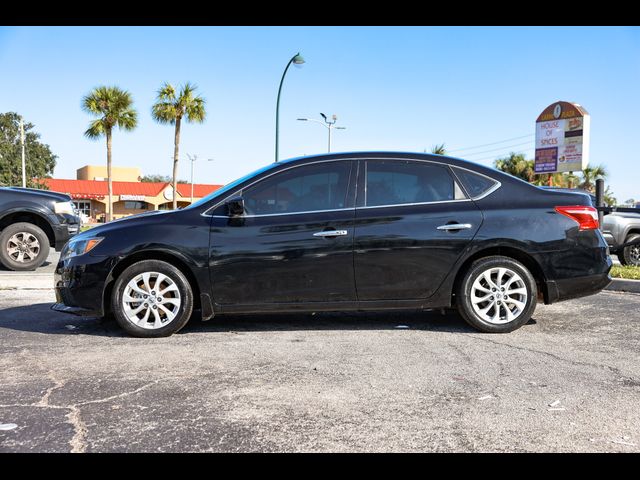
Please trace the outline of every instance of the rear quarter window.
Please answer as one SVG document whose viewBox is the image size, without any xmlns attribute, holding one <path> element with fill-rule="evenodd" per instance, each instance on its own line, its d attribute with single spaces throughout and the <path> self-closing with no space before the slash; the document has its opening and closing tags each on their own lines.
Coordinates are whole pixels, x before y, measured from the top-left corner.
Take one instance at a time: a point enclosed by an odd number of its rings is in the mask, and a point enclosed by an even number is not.
<svg viewBox="0 0 640 480">
<path fill-rule="evenodd" d="M 471 171 L 455 167 L 452 167 L 456 175 L 471 198 L 479 197 L 487 193 L 499 183 L 497 181 L 483 175 L 472 172 Z"/>
</svg>

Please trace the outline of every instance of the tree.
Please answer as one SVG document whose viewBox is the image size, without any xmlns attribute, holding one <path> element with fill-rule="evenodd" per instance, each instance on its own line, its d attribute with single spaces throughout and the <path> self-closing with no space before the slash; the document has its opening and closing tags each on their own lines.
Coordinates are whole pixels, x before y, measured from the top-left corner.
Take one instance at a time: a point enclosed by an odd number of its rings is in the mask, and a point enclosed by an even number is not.
<svg viewBox="0 0 640 480">
<path fill-rule="evenodd" d="M 446 153 L 445 144 L 443 143 L 439 145 L 437 143 L 436 145 L 432 147 L 431 152 L 433 154 L 442 155 L 446 155 Z"/>
<path fill-rule="evenodd" d="M 141 178 L 140 182 L 159 182 L 168 183 L 172 181 L 172 177 L 167 175 L 155 174 L 149 174 L 151 175 L 146 175 Z M 188 183 L 186 180 L 180 179 L 176 182 L 179 184 L 183 183 Z"/>
<path fill-rule="evenodd" d="M 606 179 L 608 175 L 606 168 L 602 165 L 597 165 L 592 167 L 588 165 L 582 170 L 582 181 L 579 185 L 579 187 L 592 193 L 596 192 L 595 191 L 595 180 L 599 177 Z"/>
<path fill-rule="evenodd" d="M 112 130 L 117 125 L 121 130 L 130 131 L 137 127 L 137 113 L 133 106 L 133 100 L 130 93 L 117 87 L 100 86 L 95 88 L 92 92 L 84 97 L 82 101 L 82 107 L 84 111 L 99 118 L 91 122 L 88 129 L 84 132 L 85 136 L 91 139 L 97 139 L 102 136 L 106 136 L 107 150 L 108 201 L 108 221 L 112 220 L 113 203 L 112 198 Z"/>
<path fill-rule="evenodd" d="M 14 112 L 0 113 L 0 184 L 11 186 L 22 186 L 21 144 L 19 128 L 20 115 Z M 45 189 L 45 185 L 37 180 L 43 178 L 51 178 L 56 164 L 57 155 L 52 154 L 49 145 L 39 142 L 40 134 L 33 131 L 34 125 L 28 122 L 24 122 L 25 140 L 25 151 L 26 183 L 27 187 Z"/>
<path fill-rule="evenodd" d="M 610 190 L 610 186 L 607 186 L 604 192 L 603 193 L 603 200 L 606 206 L 616 206 L 617 204 L 617 200 L 614 195 L 614 193 Z"/>
<path fill-rule="evenodd" d="M 494 165 L 497 169 L 522 179 L 528 182 L 533 183 L 535 179 L 534 163 L 533 160 L 526 160 L 524 154 L 517 154 L 512 152 L 506 157 L 495 159 Z"/>
<path fill-rule="evenodd" d="M 184 117 L 188 123 L 203 123 L 206 115 L 205 106 L 205 99 L 194 94 L 197 87 L 187 82 L 186 84 L 181 87 L 179 92 L 170 84 L 165 82 L 163 86 L 157 91 L 157 100 L 152 109 L 152 117 L 158 122 L 162 124 L 170 124 L 175 126 L 174 141 L 174 155 L 172 185 L 174 193 L 173 198 L 173 209 L 177 209 L 177 179 L 181 122 Z"/>
</svg>

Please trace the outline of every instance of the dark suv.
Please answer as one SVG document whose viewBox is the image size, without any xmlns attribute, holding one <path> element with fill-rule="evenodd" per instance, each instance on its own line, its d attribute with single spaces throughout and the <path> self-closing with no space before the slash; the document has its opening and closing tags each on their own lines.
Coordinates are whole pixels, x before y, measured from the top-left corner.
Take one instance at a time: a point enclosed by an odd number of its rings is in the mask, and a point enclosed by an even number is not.
<svg viewBox="0 0 640 480">
<path fill-rule="evenodd" d="M 188 207 L 174 211 L 155 211 L 115 221 L 76 236 L 63 251 L 55 273 L 56 311 L 93 315 L 112 313 L 123 328 L 133 335 L 151 337 L 171 335 L 186 324 L 194 309 L 200 309 L 205 320 L 217 314 L 275 312 L 457 308 L 467 322 L 484 332 L 509 332 L 528 322 L 539 300 L 549 303 L 596 293 L 609 284 L 611 263 L 606 242 L 598 228 L 598 216 L 587 195 L 543 190 L 502 172 L 459 159 L 416 153 L 364 152 L 310 156 L 272 164 L 228 185 Z"/>
<path fill-rule="evenodd" d="M 10 270 L 33 270 L 42 265 L 48 256 L 50 247 L 60 251 L 71 236 L 78 233 L 81 222 L 68 195 L 44 190 L 3 186 L 0 190 L 0 263 Z"/>
</svg>

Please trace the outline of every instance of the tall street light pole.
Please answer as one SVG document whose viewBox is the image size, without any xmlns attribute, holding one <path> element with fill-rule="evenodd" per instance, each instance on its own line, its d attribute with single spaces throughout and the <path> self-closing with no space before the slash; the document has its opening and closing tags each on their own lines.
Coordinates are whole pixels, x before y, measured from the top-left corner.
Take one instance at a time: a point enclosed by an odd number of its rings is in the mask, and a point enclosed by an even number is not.
<svg viewBox="0 0 640 480">
<path fill-rule="evenodd" d="M 288 69 L 292 63 L 296 65 L 301 65 L 305 63 L 304 59 L 299 52 L 291 58 L 287 64 L 282 76 L 279 87 L 277 99 L 276 114 L 276 128 L 275 151 L 275 162 L 278 162 L 279 158 L 279 108 L 281 92 L 284 79 Z"/>
<path fill-rule="evenodd" d="M 336 127 L 335 124 L 337 120 L 337 116 L 332 114 L 332 121 L 328 120 L 326 115 L 324 113 L 320 113 L 324 120 L 324 122 L 318 120 L 306 118 L 298 118 L 297 121 L 309 121 L 317 123 L 327 128 L 328 130 L 328 152 L 331 152 L 331 134 L 333 129 L 346 129 L 346 127 Z"/>
<path fill-rule="evenodd" d="M 193 180 L 194 164 L 197 159 L 197 155 L 193 155 L 187 154 L 187 157 L 190 159 L 191 163 L 191 181 L 190 179 L 191 187 L 191 202 L 189 203 L 193 204 L 194 194 L 194 184 Z M 206 160 L 208 161 L 212 161 L 215 159 L 210 158 Z"/>
</svg>

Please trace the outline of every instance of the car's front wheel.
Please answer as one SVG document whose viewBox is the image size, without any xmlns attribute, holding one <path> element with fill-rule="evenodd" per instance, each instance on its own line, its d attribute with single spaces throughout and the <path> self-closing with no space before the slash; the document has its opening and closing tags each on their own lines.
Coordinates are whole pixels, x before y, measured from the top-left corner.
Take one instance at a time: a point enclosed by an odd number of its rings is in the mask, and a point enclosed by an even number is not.
<svg viewBox="0 0 640 480">
<path fill-rule="evenodd" d="M 525 266 L 512 258 L 500 256 L 492 256 L 480 259 L 474 262 L 464 276 L 457 290 L 457 306 L 462 317 L 473 327 L 483 332 L 492 333 L 505 333 L 510 332 L 522 326 L 531 318 L 537 303 L 537 286 L 534 278 Z"/>
<path fill-rule="evenodd" d="M 179 269 L 167 262 L 156 260 L 145 260 L 133 264 L 123 271 L 117 279 L 112 292 L 112 311 L 118 324 L 131 335 L 139 337 L 163 337 L 168 336 L 178 331 L 186 325 L 192 313 L 193 307 L 193 295 L 191 287 L 186 277 Z"/>
</svg>

